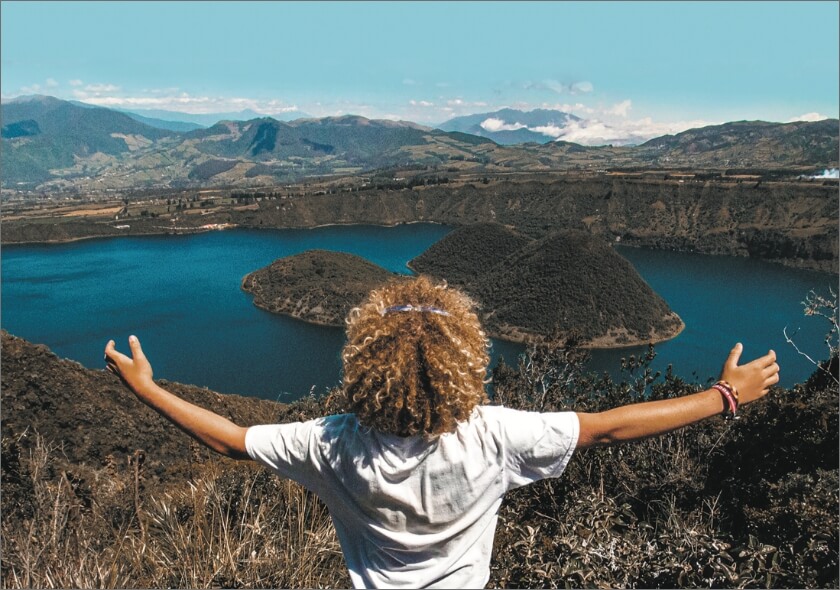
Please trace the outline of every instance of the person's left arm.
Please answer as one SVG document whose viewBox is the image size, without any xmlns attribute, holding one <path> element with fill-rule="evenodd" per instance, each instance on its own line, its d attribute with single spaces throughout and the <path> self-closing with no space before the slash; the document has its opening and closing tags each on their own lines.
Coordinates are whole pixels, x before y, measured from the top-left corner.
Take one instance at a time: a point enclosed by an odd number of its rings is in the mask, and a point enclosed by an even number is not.
<svg viewBox="0 0 840 590">
<path fill-rule="evenodd" d="M 597 413 L 577 413 L 580 425 L 578 447 L 602 446 L 636 440 L 665 433 L 722 413 L 726 407 L 726 401 L 718 390 L 711 389 L 694 394 L 677 398 L 632 404 Z M 739 393 L 739 404 L 744 405 L 761 398 L 769 392 L 769 388 L 779 381 L 779 366 L 773 351 L 744 365 L 737 366 L 743 346 L 739 342 L 731 351 L 724 365 L 721 378 L 736 387 Z"/>
</svg>

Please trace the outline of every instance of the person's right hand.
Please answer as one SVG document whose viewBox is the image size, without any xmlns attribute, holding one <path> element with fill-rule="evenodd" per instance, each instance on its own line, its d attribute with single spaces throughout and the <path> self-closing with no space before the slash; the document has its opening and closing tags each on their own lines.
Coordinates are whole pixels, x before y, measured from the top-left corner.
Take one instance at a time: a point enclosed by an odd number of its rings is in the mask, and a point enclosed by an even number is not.
<svg viewBox="0 0 840 590">
<path fill-rule="evenodd" d="M 117 375 L 129 388 L 136 392 L 141 387 L 152 382 L 153 372 L 151 365 L 143 352 L 139 341 L 136 336 L 131 335 L 129 339 L 129 345 L 133 359 L 115 350 L 115 341 L 110 339 L 105 348 L 106 369 Z"/>
<path fill-rule="evenodd" d="M 775 351 L 770 350 L 767 354 L 741 366 L 737 365 L 744 347 L 738 342 L 731 351 L 723 367 L 720 378 L 728 382 L 737 389 L 739 396 L 739 405 L 744 405 L 761 398 L 768 393 L 771 386 L 778 383 L 780 366 L 776 363 Z"/>
</svg>

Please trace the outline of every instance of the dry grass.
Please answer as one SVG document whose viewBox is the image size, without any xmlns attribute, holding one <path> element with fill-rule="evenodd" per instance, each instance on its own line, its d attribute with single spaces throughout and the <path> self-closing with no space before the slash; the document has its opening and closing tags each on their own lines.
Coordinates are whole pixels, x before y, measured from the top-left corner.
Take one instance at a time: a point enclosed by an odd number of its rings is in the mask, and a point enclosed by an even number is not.
<svg viewBox="0 0 840 590">
<path fill-rule="evenodd" d="M 32 450 L 23 460 L 33 494 L 30 518 L 3 518 L 2 555 L 3 588 L 260 587 L 348 587 L 349 581 L 329 513 L 318 499 L 293 482 L 281 480 L 254 465 L 217 461 L 206 466 L 199 478 L 157 493 L 144 493 L 142 482 L 133 483 L 136 463 L 122 472 L 89 472 L 92 494 L 89 503 L 65 472 L 50 474 L 50 465 L 61 452 L 38 437 Z"/>
<path fill-rule="evenodd" d="M 748 406 L 739 421 L 710 420 L 664 436 L 612 448 L 592 449 L 578 453 L 563 476 L 512 491 L 507 497 L 500 514 L 489 585 L 503 587 L 698 587 L 837 588 L 839 534 L 837 376 L 837 355 L 806 383 L 787 391 L 777 390 L 760 403 Z M 163 487 L 145 479 L 141 454 L 136 453 L 128 464 L 94 469 L 67 461 L 60 449 L 32 434 L 26 444 L 3 436 L 2 586 L 7 588 L 248 587 L 348 587 L 350 582 L 330 518 L 324 506 L 312 494 L 254 464 L 219 459 L 184 465 L 184 480 Z M 537 348 L 515 368 L 503 367 L 494 373 L 497 401 L 529 410 L 552 411 L 573 407 L 592 412 L 642 398 L 659 399 L 697 390 L 669 372 L 662 377 L 649 371 L 654 352 L 625 361 L 626 379 L 620 383 L 579 372 L 583 353 L 560 345 Z M 324 401 L 309 397 L 289 406 L 280 420 L 291 421 L 332 412 Z"/>
</svg>

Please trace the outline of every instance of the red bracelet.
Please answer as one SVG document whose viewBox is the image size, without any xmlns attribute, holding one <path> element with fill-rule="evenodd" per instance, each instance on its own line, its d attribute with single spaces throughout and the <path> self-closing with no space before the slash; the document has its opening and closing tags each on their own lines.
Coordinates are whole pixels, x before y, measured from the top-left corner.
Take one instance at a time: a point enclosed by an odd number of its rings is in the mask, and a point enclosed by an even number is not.
<svg viewBox="0 0 840 590">
<path fill-rule="evenodd" d="M 719 380 L 718 383 L 725 387 L 731 392 L 735 400 L 739 402 L 739 394 L 737 388 L 733 385 L 727 381 L 723 380 Z"/>
<path fill-rule="evenodd" d="M 737 390 L 725 381 L 721 380 L 713 385 L 712 387 L 721 393 L 725 401 L 725 405 L 723 413 L 727 419 L 732 419 L 737 418 L 738 401 Z"/>
</svg>

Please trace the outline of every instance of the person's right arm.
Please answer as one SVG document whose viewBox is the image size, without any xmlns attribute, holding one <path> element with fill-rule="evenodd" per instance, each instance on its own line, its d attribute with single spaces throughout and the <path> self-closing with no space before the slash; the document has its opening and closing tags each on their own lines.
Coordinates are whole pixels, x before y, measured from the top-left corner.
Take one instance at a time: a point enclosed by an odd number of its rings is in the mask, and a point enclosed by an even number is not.
<svg viewBox="0 0 840 590">
<path fill-rule="evenodd" d="M 636 440 L 668 432 L 724 412 L 725 404 L 722 394 L 714 388 L 695 394 L 672 399 L 632 404 L 597 413 L 578 413 L 580 428 L 578 447 L 601 446 Z M 766 395 L 770 387 L 779 381 L 779 366 L 773 351 L 747 364 L 737 366 L 743 346 L 739 343 L 732 349 L 721 374 L 721 378 L 736 387 L 739 393 L 739 405 L 743 406 Z"/>
<path fill-rule="evenodd" d="M 152 378 L 153 374 L 151 365 L 144 355 L 138 339 L 132 335 L 129 339 L 132 358 L 117 351 L 113 340 L 109 341 L 105 349 L 105 358 L 108 370 L 120 377 L 124 384 L 142 401 L 195 439 L 218 453 L 236 459 L 250 459 L 245 446 L 245 435 L 248 429 L 237 425 L 220 415 L 185 401 L 155 384 Z"/>
</svg>

